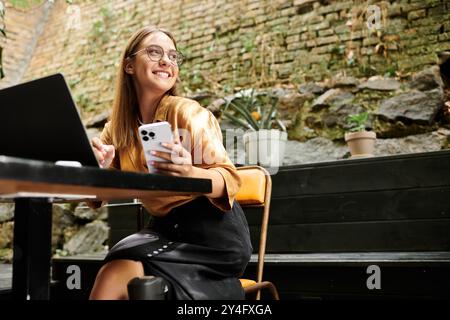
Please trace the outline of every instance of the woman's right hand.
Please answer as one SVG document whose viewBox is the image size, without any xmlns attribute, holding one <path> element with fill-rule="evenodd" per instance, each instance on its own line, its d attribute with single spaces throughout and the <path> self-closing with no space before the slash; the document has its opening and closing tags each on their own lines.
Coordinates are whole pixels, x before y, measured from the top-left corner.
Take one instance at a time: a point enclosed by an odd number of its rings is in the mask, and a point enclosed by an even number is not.
<svg viewBox="0 0 450 320">
<path fill-rule="evenodd" d="M 109 145 L 103 144 L 101 140 L 97 137 L 93 137 L 91 141 L 95 155 L 99 163 L 102 168 L 108 168 L 111 164 L 115 156 L 115 149 L 113 145 Z"/>
</svg>

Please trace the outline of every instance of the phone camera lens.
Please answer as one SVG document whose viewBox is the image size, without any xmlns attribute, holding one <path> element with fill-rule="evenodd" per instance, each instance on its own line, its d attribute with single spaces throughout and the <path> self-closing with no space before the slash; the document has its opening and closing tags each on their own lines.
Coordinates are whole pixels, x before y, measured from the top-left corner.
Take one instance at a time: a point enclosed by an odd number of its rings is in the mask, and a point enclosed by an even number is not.
<svg viewBox="0 0 450 320">
<path fill-rule="evenodd" d="M 154 132 L 150 132 L 149 135 L 151 138 L 154 138 L 155 134 Z"/>
<path fill-rule="evenodd" d="M 146 130 L 142 130 L 141 133 L 141 135 L 145 136 L 146 134 L 147 136 L 147 131 Z"/>
<path fill-rule="evenodd" d="M 145 135 L 142 139 L 145 141 L 148 141 L 150 139 L 146 136 Z"/>
</svg>

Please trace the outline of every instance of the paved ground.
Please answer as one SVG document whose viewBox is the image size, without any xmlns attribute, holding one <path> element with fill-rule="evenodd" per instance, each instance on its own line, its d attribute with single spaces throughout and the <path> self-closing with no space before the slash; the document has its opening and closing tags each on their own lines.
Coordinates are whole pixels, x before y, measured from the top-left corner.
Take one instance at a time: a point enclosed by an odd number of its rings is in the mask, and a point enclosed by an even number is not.
<svg viewBox="0 0 450 320">
<path fill-rule="evenodd" d="M 8 264 L 0 263 L 0 290 L 2 289 L 6 289 L 11 288 L 12 280 L 12 264 Z"/>
</svg>

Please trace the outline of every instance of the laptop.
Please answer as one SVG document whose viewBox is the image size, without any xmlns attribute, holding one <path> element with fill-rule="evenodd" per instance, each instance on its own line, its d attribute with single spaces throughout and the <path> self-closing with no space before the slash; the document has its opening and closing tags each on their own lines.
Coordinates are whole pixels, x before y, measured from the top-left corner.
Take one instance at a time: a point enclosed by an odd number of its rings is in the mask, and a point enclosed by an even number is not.
<svg viewBox="0 0 450 320">
<path fill-rule="evenodd" d="M 67 164 L 73 163 L 85 166 L 100 167 L 93 151 L 75 103 L 63 75 L 59 73 L 0 90 L 0 155 L 1 155 Z"/>
</svg>

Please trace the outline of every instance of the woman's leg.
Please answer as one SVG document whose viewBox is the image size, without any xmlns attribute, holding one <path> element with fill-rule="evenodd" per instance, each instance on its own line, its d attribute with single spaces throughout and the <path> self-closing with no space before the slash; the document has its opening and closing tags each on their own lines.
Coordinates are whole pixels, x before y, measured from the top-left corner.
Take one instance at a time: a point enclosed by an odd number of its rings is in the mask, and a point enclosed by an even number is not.
<svg viewBox="0 0 450 320">
<path fill-rule="evenodd" d="M 140 277 L 144 276 L 144 269 L 142 263 L 138 261 L 128 260 L 114 260 L 107 263 L 103 266 L 98 273 L 90 295 L 90 300 L 109 300 L 128 299 L 127 283 L 135 277 Z"/>
</svg>

